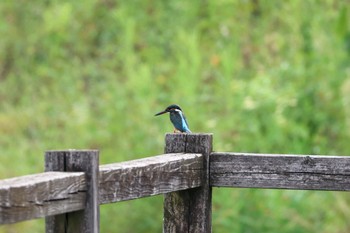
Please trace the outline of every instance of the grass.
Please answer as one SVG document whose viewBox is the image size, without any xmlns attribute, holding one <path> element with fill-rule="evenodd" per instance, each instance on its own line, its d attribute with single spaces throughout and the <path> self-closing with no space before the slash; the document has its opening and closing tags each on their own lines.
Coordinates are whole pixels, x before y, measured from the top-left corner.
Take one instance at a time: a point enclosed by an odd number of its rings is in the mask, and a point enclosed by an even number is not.
<svg viewBox="0 0 350 233">
<path fill-rule="evenodd" d="M 185 110 L 192 132 L 214 132 L 214 150 L 219 151 L 349 155 L 350 111 L 350 78 L 349 74 L 350 56 L 349 6 L 343 1 L 247 1 L 231 0 L 209 1 L 127 1 L 123 2 L 88 0 L 83 3 L 72 1 L 39 1 L 32 3 L 21 1 L 4 1 L 0 3 L 0 100 L 0 178 L 43 172 L 43 155 L 45 150 L 73 148 L 97 148 L 101 150 L 101 164 L 152 156 L 163 152 L 164 133 L 173 130 L 167 117 L 154 118 L 154 114 L 172 103 L 177 103 Z M 350 228 L 347 220 L 350 210 L 350 203 L 346 193 L 329 192 L 238 189 L 214 189 L 213 228 L 215 232 L 347 232 Z M 162 219 L 162 196 L 101 206 L 101 232 L 160 232 Z M 43 219 L 0 227 L 0 232 L 44 232 Z"/>
</svg>

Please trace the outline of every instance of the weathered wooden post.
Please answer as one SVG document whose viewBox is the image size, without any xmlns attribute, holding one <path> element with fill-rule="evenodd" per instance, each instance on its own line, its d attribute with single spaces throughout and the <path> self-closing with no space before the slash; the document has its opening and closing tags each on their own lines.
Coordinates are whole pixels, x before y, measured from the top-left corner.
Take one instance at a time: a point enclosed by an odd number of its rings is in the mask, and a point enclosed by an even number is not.
<svg viewBox="0 0 350 233">
<path fill-rule="evenodd" d="M 86 188 L 87 186 L 86 195 L 85 206 L 83 210 L 52 216 L 46 217 L 46 233 L 99 233 L 99 203 L 98 196 L 99 192 L 98 187 L 99 161 L 99 152 L 96 150 L 68 150 L 66 151 L 48 151 L 45 155 L 45 171 L 85 172 Z"/>
<path fill-rule="evenodd" d="M 165 153 L 201 153 L 203 157 L 202 185 L 201 187 L 165 194 L 164 207 L 163 233 L 173 233 L 177 232 L 196 233 L 200 232 L 203 233 L 211 233 L 211 202 L 212 190 L 209 183 L 209 156 L 212 151 L 212 134 L 167 134 L 165 139 L 166 143 L 165 149 Z"/>
</svg>

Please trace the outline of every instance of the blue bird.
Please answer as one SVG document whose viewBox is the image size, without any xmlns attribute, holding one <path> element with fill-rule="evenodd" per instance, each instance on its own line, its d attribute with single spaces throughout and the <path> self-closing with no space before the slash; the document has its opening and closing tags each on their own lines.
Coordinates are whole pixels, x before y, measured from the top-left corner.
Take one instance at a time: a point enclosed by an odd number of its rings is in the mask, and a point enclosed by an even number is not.
<svg viewBox="0 0 350 233">
<path fill-rule="evenodd" d="M 191 133 L 185 116 L 181 108 L 177 105 L 174 104 L 169 106 L 164 110 L 154 115 L 157 116 L 170 112 L 170 119 L 175 128 L 174 132 L 179 131 L 182 133 Z"/>
</svg>

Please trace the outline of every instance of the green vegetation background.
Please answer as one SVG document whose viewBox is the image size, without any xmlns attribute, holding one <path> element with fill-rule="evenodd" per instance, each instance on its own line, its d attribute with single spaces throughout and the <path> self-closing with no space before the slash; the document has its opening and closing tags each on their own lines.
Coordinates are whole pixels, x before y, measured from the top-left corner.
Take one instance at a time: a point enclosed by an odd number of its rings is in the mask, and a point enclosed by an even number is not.
<svg viewBox="0 0 350 233">
<path fill-rule="evenodd" d="M 154 114 L 172 103 L 178 103 L 184 109 L 193 132 L 214 132 L 214 150 L 221 151 L 350 155 L 350 8 L 347 0 L 308 1 L 300 0 L 281 1 L 261 0 L 124 1 L 104 0 L 65 1 L 51 0 L 19 1 L 2 0 L 0 7 L 0 179 L 43 171 L 43 155 L 45 150 L 75 148 L 99 148 L 101 164 L 141 158 L 163 153 L 164 133 L 173 131 L 167 116 L 155 118 Z M 315 232 L 350 233 L 350 198 L 347 193 L 306 191 L 294 191 L 214 188 L 213 201 L 213 230 L 220 233 L 279 232 L 288 233 Z M 138 232 L 161 232 L 162 218 L 162 196 L 101 206 L 101 232 L 121 233 Z M 29 232 L 45 232 L 43 219 L 0 227 L 0 233 Z"/>
</svg>

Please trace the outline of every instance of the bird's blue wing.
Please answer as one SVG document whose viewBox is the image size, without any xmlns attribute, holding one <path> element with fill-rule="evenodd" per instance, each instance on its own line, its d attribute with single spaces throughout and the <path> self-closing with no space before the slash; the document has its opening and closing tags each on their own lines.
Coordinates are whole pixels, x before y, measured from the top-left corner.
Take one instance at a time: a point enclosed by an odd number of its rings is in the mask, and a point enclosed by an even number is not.
<svg viewBox="0 0 350 233">
<path fill-rule="evenodd" d="M 183 130 L 185 132 L 190 132 L 188 133 L 192 132 L 190 131 L 188 123 L 186 118 L 184 114 L 182 113 L 181 112 L 182 116 L 182 120 Z"/>
<path fill-rule="evenodd" d="M 173 113 L 170 114 L 170 119 L 176 129 L 182 132 L 191 132 L 188 126 L 187 120 L 186 119 L 184 115 L 180 110 L 179 112 Z"/>
</svg>

